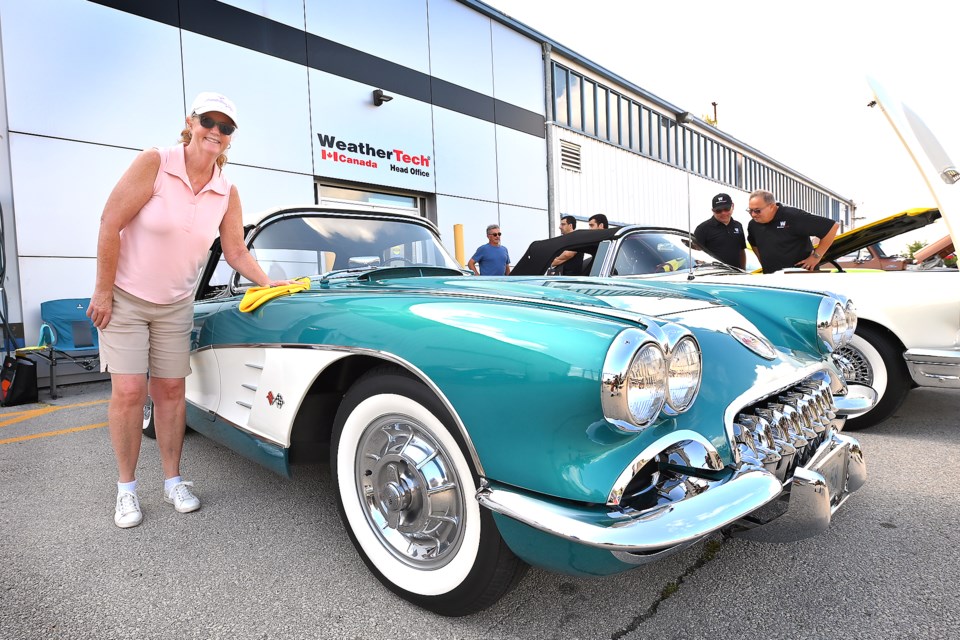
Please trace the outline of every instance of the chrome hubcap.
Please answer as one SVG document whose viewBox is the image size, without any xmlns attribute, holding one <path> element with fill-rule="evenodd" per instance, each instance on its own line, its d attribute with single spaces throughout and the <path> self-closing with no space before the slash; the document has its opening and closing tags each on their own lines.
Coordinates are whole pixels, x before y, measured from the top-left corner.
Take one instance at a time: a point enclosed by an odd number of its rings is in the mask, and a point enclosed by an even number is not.
<svg viewBox="0 0 960 640">
<path fill-rule="evenodd" d="M 433 569 L 443 566 L 455 556 L 463 538 L 465 506 L 461 481 L 447 451 L 421 423 L 407 416 L 392 415 L 382 417 L 367 427 L 358 444 L 356 463 L 356 486 L 367 520 L 385 548 L 402 561 L 419 569 Z"/>
</svg>

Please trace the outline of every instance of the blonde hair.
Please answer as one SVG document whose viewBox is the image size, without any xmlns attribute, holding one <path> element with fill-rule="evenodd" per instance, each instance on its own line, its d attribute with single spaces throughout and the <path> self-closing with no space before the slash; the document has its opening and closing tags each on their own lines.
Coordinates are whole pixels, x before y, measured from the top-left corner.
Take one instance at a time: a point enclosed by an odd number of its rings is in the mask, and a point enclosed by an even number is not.
<svg viewBox="0 0 960 640">
<path fill-rule="evenodd" d="M 188 127 L 182 130 L 180 136 L 180 142 L 187 146 L 192 141 L 192 130 Z M 217 167 L 222 171 L 224 165 L 227 163 L 228 159 L 225 153 L 221 153 L 216 160 Z M 190 118 L 200 118 L 196 114 L 192 114 Z"/>
</svg>

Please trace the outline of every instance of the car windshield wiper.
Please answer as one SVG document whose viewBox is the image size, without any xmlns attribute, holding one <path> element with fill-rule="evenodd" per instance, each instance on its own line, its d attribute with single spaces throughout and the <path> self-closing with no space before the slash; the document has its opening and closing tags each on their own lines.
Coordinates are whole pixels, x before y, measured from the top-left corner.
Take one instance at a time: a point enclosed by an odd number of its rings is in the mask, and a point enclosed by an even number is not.
<svg viewBox="0 0 960 640">
<path fill-rule="evenodd" d="M 321 274 L 321 283 L 329 281 L 331 279 L 344 278 L 349 277 L 355 274 L 360 274 L 382 268 L 382 265 L 366 265 L 359 267 L 353 267 L 329 271 Z"/>
<path fill-rule="evenodd" d="M 697 261 L 694 266 L 694 270 L 707 269 L 719 269 L 735 273 L 744 273 L 745 271 L 739 268 L 720 261 L 713 261 L 709 262 Z"/>
</svg>

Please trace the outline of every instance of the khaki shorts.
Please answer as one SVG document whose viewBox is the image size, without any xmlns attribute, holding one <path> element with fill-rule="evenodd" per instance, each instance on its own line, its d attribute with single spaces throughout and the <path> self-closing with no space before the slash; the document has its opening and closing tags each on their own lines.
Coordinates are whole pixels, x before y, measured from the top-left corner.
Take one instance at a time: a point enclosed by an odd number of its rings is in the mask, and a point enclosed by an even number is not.
<svg viewBox="0 0 960 640">
<path fill-rule="evenodd" d="M 191 373 L 189 360 L 193 325 L 193 301 L 191 297 L 169 304 L 155 304 L 132 295 L 117 287 L 113 288 L 113 306 L 111 320 L 105 329 L 99 331 L 101 371 L 120 374 L 147 374 L 160 378 L 184 378 Z"/>
</svg>

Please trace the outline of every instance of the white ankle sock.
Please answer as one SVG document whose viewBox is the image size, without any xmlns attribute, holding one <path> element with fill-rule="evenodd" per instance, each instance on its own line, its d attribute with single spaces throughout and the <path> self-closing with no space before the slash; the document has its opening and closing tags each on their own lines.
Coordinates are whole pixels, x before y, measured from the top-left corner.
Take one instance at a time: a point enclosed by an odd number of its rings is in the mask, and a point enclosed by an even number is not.
<svg viewBox="0 0 960 640">
<path fill-rule="evenodd" d="M 119 482 L 117 483 L 118 489 L 118 493 L 125 492 L 136 493 L 136 487 L 137 483 L 136 479 L 128 483 Z"/>
<path fill-rule="evenodd" d="M 173 487 L 182 481 L 182 476 L 177 476 L 172 478 L 166 479 L 164 482 L 164 491 L 167 495 Z"/>
</svg>

